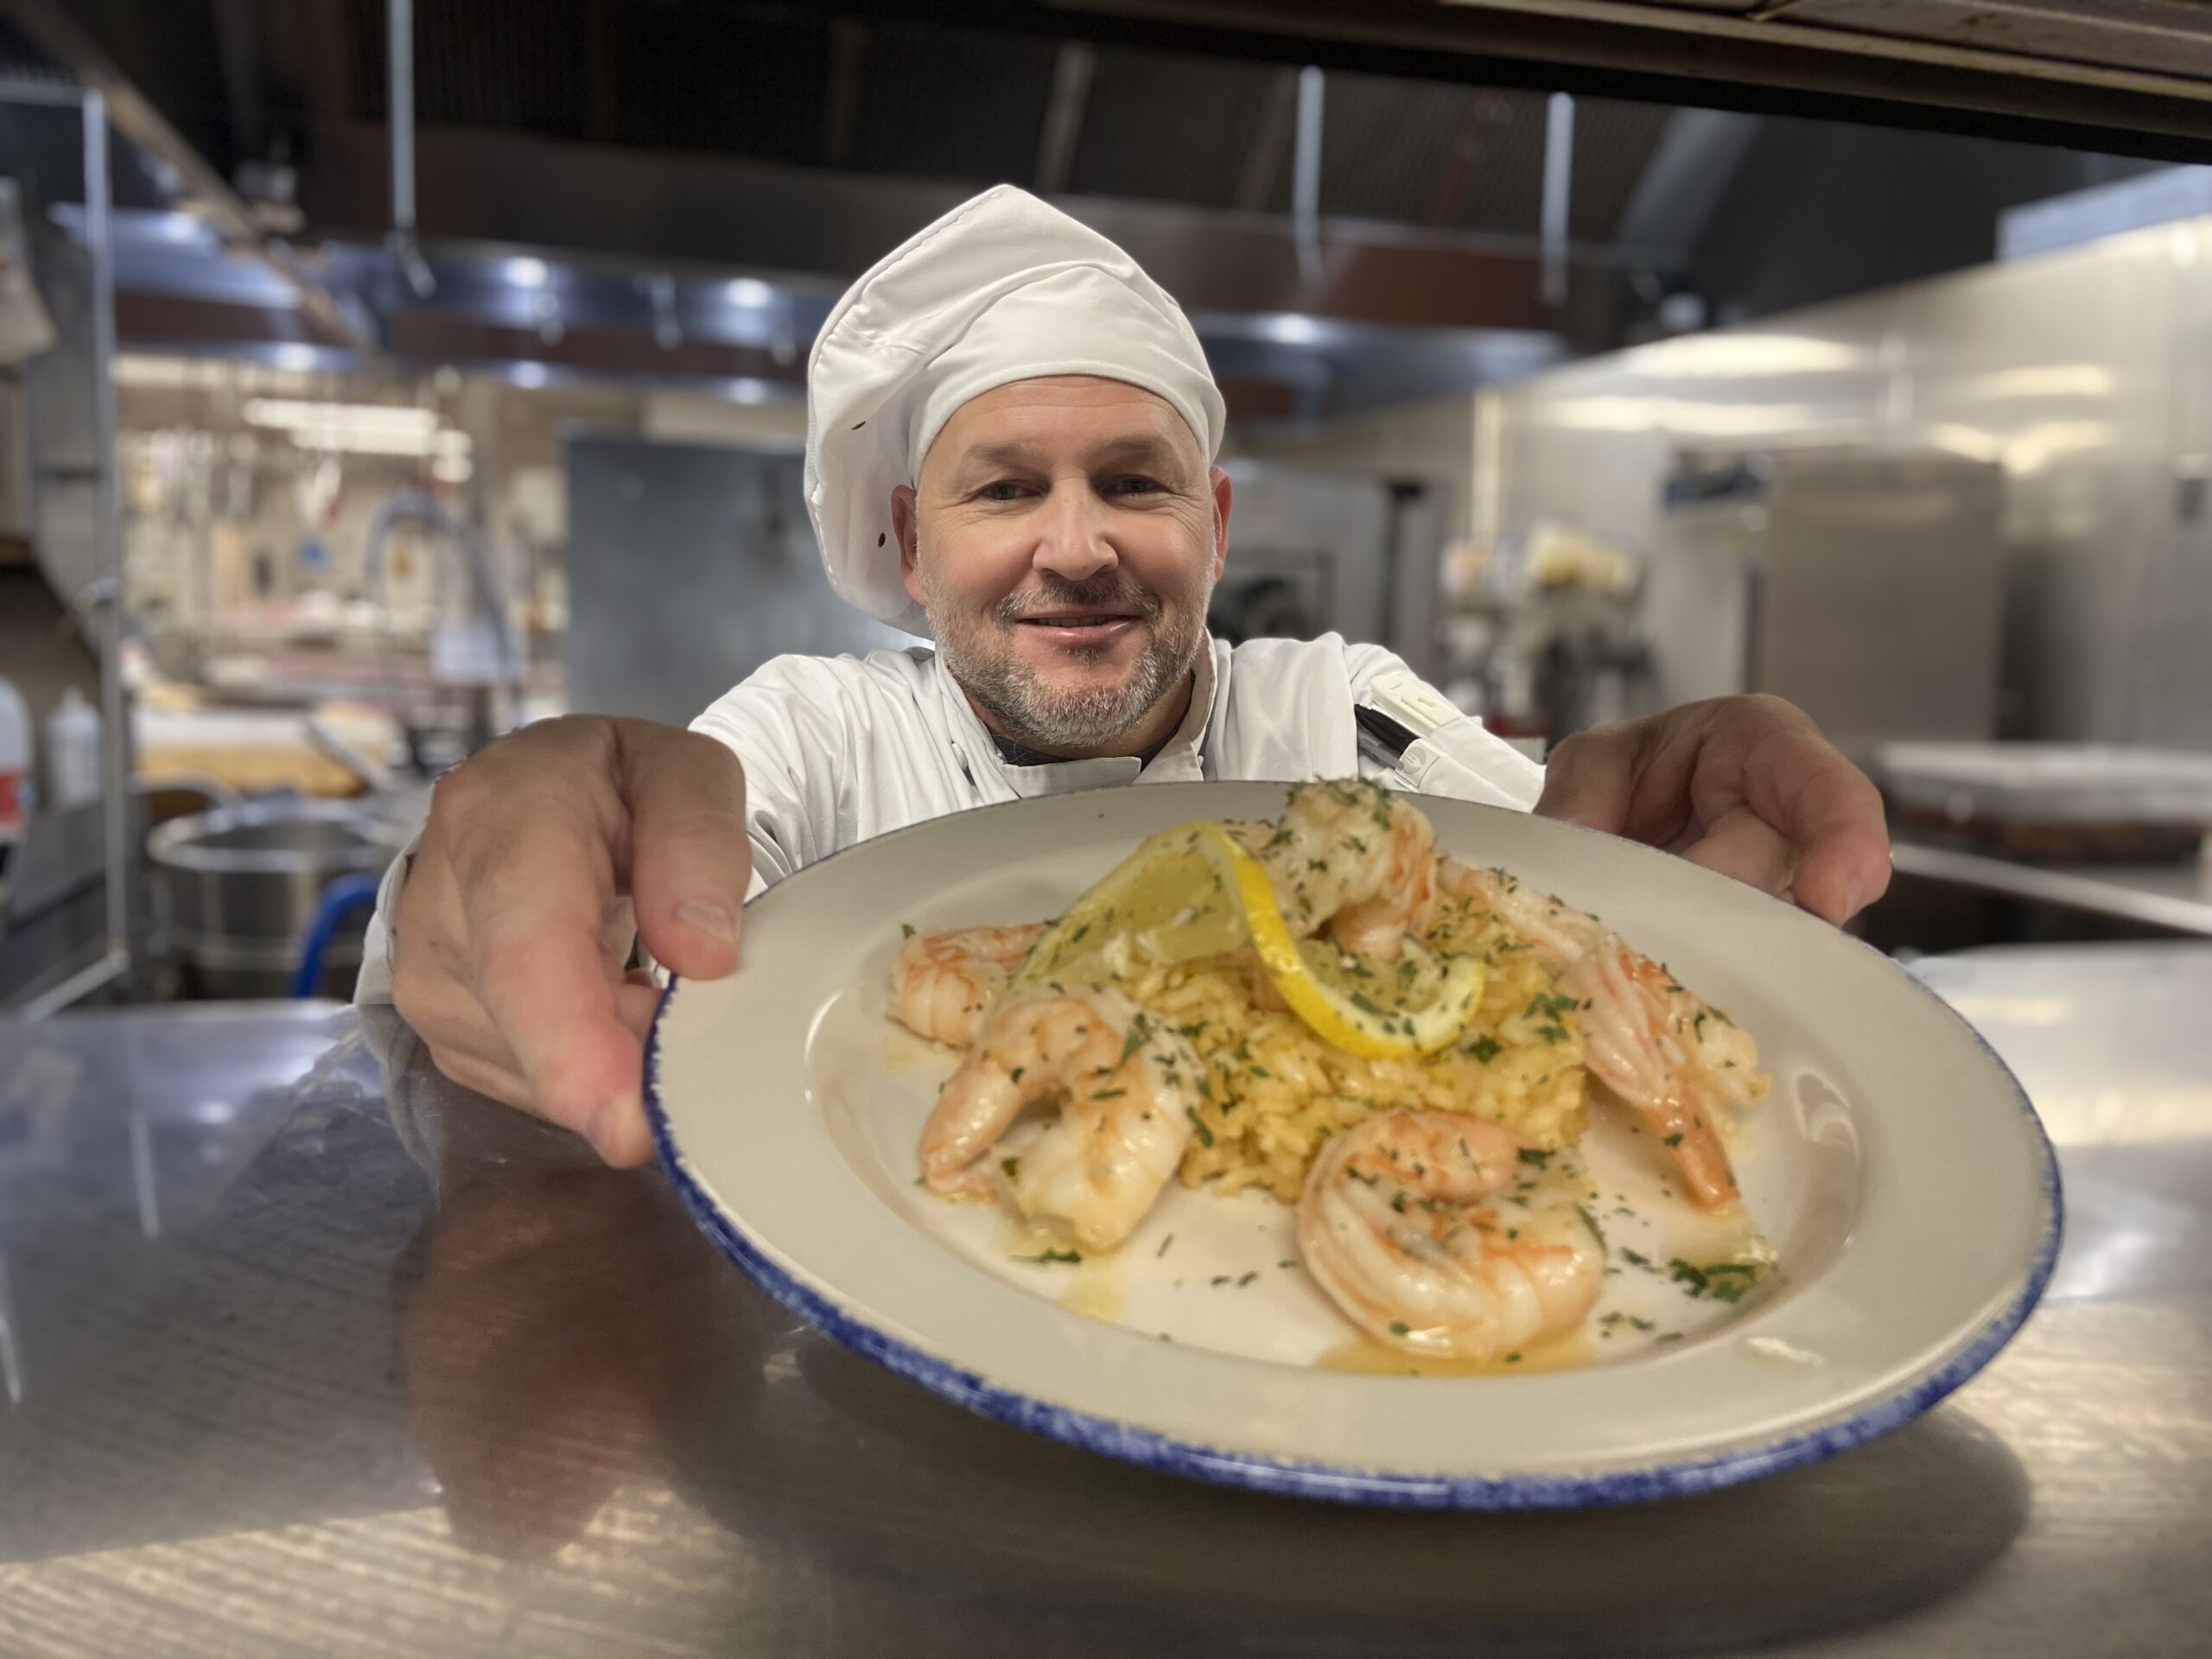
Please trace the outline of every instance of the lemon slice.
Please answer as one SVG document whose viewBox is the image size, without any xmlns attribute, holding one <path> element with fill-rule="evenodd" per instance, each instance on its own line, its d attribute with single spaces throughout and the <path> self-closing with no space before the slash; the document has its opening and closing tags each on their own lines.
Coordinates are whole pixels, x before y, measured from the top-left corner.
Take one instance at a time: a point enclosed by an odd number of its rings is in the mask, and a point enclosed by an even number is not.
<svg viewBox="0 0 2212 1659">
<path fill-rule="evenodd" d="M 1364 1058 L 1404 1057 L 1436 1052 L 1455 1040 L 1471 1019 L 1483 991 L 1483 965 L 1476 957 L 1437 958 L 1410 938 L 1398 963 L 1371 963 L 1319 940 L 1300 940 L 1292 933 L 1266 869 L 1217 823 L 1183 824 L 1146 841 L 1065 913 L 1039 942 L 1009 981 L 1010 994 L 1045 983 L 1096 983 L 1148 965 L 1188 961 L 1254 945 L 1277 989 L 1295 1013 L 1325 1041 Z"/>
<path fill-rule="evenodd" d="M 1236 950 L 1252 937 L 1244 913 L 1246 901 L 1236 876 L 1237 861 L 1251 861 L 1219 823 L 1195 821 L 1151 836 L 1078 899 L 1038 942 L 1008 982 L 1011 994 L 1046 983 L 1097 983 L 1149 964 L 1166 964 Z"/>
<path fill-rule="evenodd" d="M 1402 1058 L 1433 1052 L 1452 1044 L 1466 1027 L 1479 1001 L 1484 984 L 1484 963 L 1474 957 L 1437 957 L 1408 938 L 1398 963 L 1369 963 L 1319 939 L 1296 939 L 1285 921 L 1265 871 L 1248 856 L 1238 873 L 1254 944 L 1277 991 L 1306 1024 L 1332 1046 L 1366 1058 Z"/>
</svg>

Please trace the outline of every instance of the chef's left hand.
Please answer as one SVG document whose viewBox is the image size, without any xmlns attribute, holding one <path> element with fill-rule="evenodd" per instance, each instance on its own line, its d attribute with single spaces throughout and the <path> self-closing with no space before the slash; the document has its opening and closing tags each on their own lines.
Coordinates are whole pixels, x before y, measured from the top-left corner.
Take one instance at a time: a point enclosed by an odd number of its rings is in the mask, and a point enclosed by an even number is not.
<svg viewBox="0 0 2212 1659">
<path fill-rule="evenodd" d="M 1872 781 L 1824 739 L 1811 719 L 1791 703 L 1770 696 L 1738 696 L 1688 704 L 1662 714 L 1595 728 L 1567 739 L 1552 753 L 1536 813 L 1626 836 L 1774 893 L 1839 925 L 1885 891 L 1891 868 L 1882 799 Z"/>
</svg>

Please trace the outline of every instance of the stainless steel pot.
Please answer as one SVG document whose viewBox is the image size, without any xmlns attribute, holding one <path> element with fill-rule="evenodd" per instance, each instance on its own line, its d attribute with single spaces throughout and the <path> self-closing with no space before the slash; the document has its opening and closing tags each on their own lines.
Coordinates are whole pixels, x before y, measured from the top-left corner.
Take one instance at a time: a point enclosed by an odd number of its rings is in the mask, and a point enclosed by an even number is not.
<svg viewBox="0 0 2212 1659">
<path fill-rule="evenodd" d="M 355 804 L 315 800 L 261 801 L 170 821 L 148 837 L 148 856 L 163 874 L 168 891 L 172 944 L 200 993 L 222 998 L 286 995 L 302 940 L 325 887 L 336 877 L 353 873 L 379 874 L 408 842 L 404 826 Z M 320 988 L 325 995 L 348 996 L 359 964 L 365 918 L 358 916 L 332 939 Z"/>
</svg>

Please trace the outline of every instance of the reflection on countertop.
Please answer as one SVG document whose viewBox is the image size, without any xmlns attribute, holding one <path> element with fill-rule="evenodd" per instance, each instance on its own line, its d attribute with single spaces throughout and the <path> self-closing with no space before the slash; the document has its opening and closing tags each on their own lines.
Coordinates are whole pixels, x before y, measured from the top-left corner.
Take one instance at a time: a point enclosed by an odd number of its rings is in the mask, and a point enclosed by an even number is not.
<svg viewBox="0 0 2212 1659">
<path fill-rule="evenodd" d="M 2203 1135 L 2212 1041 L 2183 1009 L 2212 1007 L 2212 949 L 2181 946 L 1980 953 L 1920 963 L 1920 975 L 1975 1020 L 2052 1117 L 2074 1212 L 2058 1287 L 2011 1351 L 1926 1419 L 1851 1454 L 1764 1483 L 1675 1504 L 1531 1516 L 1435 1516 L 1338 1510 L 1188 1484 L 1023 1434 L 916 1390 L 796 1323 L 714 1254 L 654 1172 L 607 1172 L 566 1137 L 445 1084 L 416 1061 L 394 1080 L 398 1132 L 352 1016 L 326 1008 L 200 1036 L 218 1081 L 126 1065 L 175 1014 L 103 1014 L 0 1031 L 0 1237 L 19 1397 L 0 1414 L 0 1617 L 38 1653 L 1036 1653 L 1732 1649 L 1778 1643 L 1830 1653 L 2181 1651 L 2212 1611 L 2187 1519 L 2212 1506 L 2212 1153 Z M 131 1125 L 156 1098 L 197 1102 L 149 1142 L 159 1230 L 148 1232 Z"/>
<path fill-rule="evenodd" d="M 2162 864 L 2101 863 L 2073 865 L 2037 863 L 1957 847 L 1899 840 L 1892 846 L 1893 865 L 1899 874 L 2183 933 L 2212 937 L 2212 867 L 2198 860 Z"/>
</svg>

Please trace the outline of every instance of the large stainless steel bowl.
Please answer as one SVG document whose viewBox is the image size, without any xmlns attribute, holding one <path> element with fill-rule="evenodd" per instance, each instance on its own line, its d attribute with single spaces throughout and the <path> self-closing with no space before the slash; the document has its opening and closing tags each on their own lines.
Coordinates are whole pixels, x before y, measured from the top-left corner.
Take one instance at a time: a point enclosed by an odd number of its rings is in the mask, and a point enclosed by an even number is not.
<svg viewBox="0 0 2212 1659">
<path fill-rule="evenodd" d="M 405 846 L 410 836 L 405 827 L 355 804 L 311 800 L 260 801 L 171 821 L 156 829 L 148 839 L 148 855 L 167 880 L 172 943 L 199 991 L 222 998 L 286 995 L 303 938 L 325 887 L 338 876 L 357 873 L 379 874 Z M 331 940 L 320 988 L 324 995 L 348 996 L 359 966 L 365 917 L 358 915 Z"/>
</svg>

